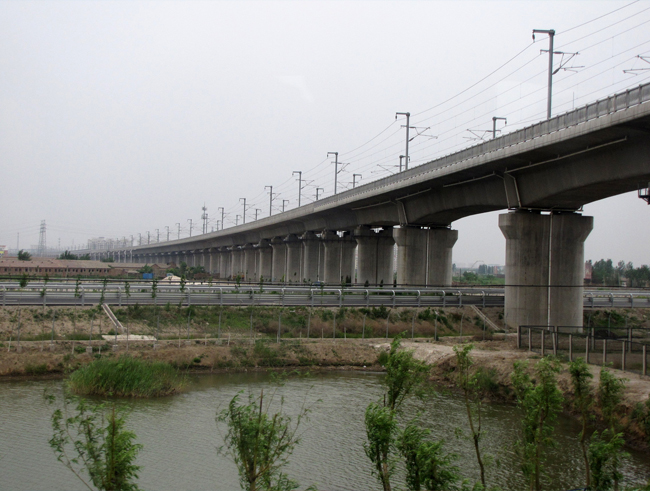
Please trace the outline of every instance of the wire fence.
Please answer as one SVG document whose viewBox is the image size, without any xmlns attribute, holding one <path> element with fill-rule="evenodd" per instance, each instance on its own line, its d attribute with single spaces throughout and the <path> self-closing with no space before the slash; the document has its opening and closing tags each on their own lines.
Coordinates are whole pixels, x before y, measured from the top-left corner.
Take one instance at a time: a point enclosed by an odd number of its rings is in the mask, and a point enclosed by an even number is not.
<svg viewBox="0 0 650 491">
<path fill-rule="evenodd" d="M 587 363 L 604 366 L 609 366 L 626 371 L 647 375 L 647 348 L 650 343 L 650 329 L 642 328 L 562 326 L 520 326 L 517 330 L 517 347 L 538 353 L 542 356 L 553 355 L 571 362 L 579 357 L 585 358 Z"/>
</svg>

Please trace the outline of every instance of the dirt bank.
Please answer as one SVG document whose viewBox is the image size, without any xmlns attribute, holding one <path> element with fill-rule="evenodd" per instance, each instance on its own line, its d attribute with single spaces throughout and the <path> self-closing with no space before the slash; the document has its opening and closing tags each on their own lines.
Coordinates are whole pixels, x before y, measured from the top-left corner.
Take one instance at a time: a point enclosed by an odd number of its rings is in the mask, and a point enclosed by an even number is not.
<svg viewBox="0 0 650 491">
<path fill-rule="evenodd" d="M 390 344 L 385 338 L 363 339 L 283 339 L 280 344 L 268 338 L 254 343 L 247 337 L 163 340 L 156 345 L 151 341 L 130 341 L 127 354 L 145 359 L 165 361 L 190 372 L 209 372 L 277 368 L 343 369 L 382 370 L 376 361 L 381 351 L 388 350 Z M 490 371 L 499 388 L 493 395 L 495 399 L 512 401 L 510 376 L 515 360 L 531 360 L 531 368 L 540 357 L 537 353 L 516 349 L 515 335 L 495 334 L 492 339 L 483 341 L 480 330 L 473 338 L 469 336 L 462 338 L 448 336 L 435 343 L 429 338 L 402 341 L 405 349 L 413 349 L 417 358 L 432 366 L 431 379 L 437 384 L 450 388 L 456 388 L 456 362 L 453 346 L 460 342 L 473 342 L 475 348 L 472 354 L 476 366 Z M 87 353 L 88 341 L 73 341 L 59 340 L 51 345 L 49 340 L 21 342 L 21 351 L 17 352 L 15 342 L 11 345 L 6 341 L 0 345 L 0 376 L 40 376 L 50 374 L 60 377 L 99 356 L 118 356 L 127 352 L 126 342 L 120 342 L 117 351 L 113 351 L 113 339 L 92 341 L 92 354 Z M 629 442 L 640 448 L 648 449 L 648 438 L 643 427 L 633 415 L 638 405 L 646 402 L 650 396 L 650 378 L 628 372 L 612 369 L 616 376 L 627 379 L 621 420 Z M 567 400 L 571 401 L 570 377 L 565 363 L 559 378 L 559 385 Z M 591 365 L 594 387 L 598 382 L 600 367 Z"/>
</svg>

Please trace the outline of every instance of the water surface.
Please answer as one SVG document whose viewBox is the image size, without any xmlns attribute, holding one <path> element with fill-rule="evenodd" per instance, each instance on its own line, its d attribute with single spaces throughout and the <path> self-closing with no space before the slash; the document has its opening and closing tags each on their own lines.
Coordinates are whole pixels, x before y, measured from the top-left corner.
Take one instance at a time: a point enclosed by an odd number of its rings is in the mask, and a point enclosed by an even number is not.
<svg viewBox="0 0 650 491">
<path fill-rule="evenodd" d="M 132 409 L 127 423 L 144 446 L 138 458 L 141 488 L 145 490 L 240 490 L 236 466 L 227 456 L 218 455 L 217 450 L 223 443 L 224 428 L 218 431 L 214 414 L 240 392 L 258 394 L 263 388 L 266 398 L 273 394 L 276 407 L 284 400 L 284 411 L 295 416 L 304 404 L 311 409 L 310 420 L 301 427 L 302 441 L 292 457 L 288 473 L 305 487 L 315 483 L 320 491 L 355 491 L 380 489 L 363 450 L 364 430 L 363 420 L 365 407 L 381 395 L 381 374 L 349 372 L 322 373 L 288 380 L 283 387 L 277 388 L 266 373 L 249 373 L 194 376 L 187 391 L 177 396 L 153 400 L 121 401 Z M 0 383 L 0 490 L 81 490 L 86 489 L 69 470 L 57 461 L 47 442 L 51 435 L 50 417 L 53 409 L 43 399 L 43 389 L 59 392 L 63 381 L 42 381 L 9 381 Z M 445 438 L 448 450 L 459 454 L 458 464 L 464 476 L 477 481 L 479 474 L 471 441 L 456 436 L 456 428 L 466 428 L 466 414 L 462 399 L 455 393 L 444 393 L 425 404 L 411 402 L 407 410 L 410 415 L 421 413 L 423 424 L 432 429 L 436 438 Z M 518 411 L 510 405 L 487 404 L 483 426 L 489 430 L 484 441 L 486 452 L 492 453 L 499 463 L 488 469 L 489 483 L 512 491 L 525 488 L 513 450 L 513 443 L 517 437 Z M 562 416 L 556 426 L 559 443 L 549 468 L 548 490 L 573 489 L 581 484 L 582 460 L 577 438 L 579 427 L 574 419 Z M 633 451 L 624 468 L 629 484 L 644 482 L 650 477 L 650 466 L 647 455 Z"/>
</svg>

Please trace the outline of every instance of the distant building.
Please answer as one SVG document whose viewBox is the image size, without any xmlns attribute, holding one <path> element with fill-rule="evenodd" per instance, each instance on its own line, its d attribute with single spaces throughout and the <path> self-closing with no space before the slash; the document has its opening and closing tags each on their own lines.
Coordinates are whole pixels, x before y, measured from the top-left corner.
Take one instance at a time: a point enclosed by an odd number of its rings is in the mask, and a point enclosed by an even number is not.
<svg viewBox="0 0 650 491">
<path fill-rule="evenodd" d="M 45 258 L 33 258 L 28 261 L 21 261 L 14 257 L 0 257 L 0 276 L 20 276 L 24 275 L 41 277 L 47 275 L 51 277 L 67 277 L 86 276 L 134 277 L 138 275 L 138 271 L 144 267 L 145 263 L 110 263 L 88 260 L 65 260 Z M 172 266 L 166 265 L 150 264 L 155 277 L 165 277 L 167 269 Z"/>
</svg>

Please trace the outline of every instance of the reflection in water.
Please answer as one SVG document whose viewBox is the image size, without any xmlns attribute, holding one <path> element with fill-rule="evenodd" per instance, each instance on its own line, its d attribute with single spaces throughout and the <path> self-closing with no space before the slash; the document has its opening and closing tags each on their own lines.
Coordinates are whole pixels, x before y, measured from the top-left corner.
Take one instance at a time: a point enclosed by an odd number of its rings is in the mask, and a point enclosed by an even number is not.
<svg viewBox="0 0 650 491">
<path fill-rule="evenodd" d="M 252 373 L 194 376 L 186 394 L 161 399 L 119 401 L 131 408 L 128 424 L 145 448 L 139 455 L 141 489 L 150 490 L 240 490 L 236 466 L 227 457 L 216 454 L 223 440 L 215 424 L 215 414 L 239 392 L 258 394 L 262 388 L 269 395 L 275 390 L 267 373 Z M 381 394 L 380 374 L 338 372 L 291 379 L 275 393 L 274 403 L 278 408 L 283 396 L 285 412 L 296 415 L 304 403 L 313 409 L 310 418 L 302 428 L 302 441 L 294 453 L 288 473 L 305 487 L 313 483 L 322 491 L 353 491 L 379 489 L 363 450 L 364 432 L 363 420 L 365 407 Z M 57 462 L 47 442 L 51 436 L 50 417 L 52 410 L 42 398 L 43 389 L 60 390 L 61 381 L 13 381 L 0 383 L 0 490 L 80 490 L 85 489 L 67 469 Z M 477 481 L 478 473 L 471 441 L 455 437 L 456 429 L 466 426 L 463 400 L 456 394 L 446 393 L 425 404 L 412 402 L 406 409 L 411 414 L 421 413 L 422 420 L 438 438 L 445 438 L 447 450 L 459 454 L 459 466 L 466 477 Z M 509 405 L 491 404 L 486 406 L 484 425 L 488 430 L 484 447 L 501 462 L 488 470 L 488 482 L 509 490 L 524 489 L 518 466 L 512 450 L 517 430 L 517 410 Z M 582 461 L 576 437 L 580 428 L 573 419 L 561 417 L 556 426 L 560 443 L 550 462 L 550 490 L 566 490 L 581 485 Z M 650 476 L 650 465 L 645 454 L 633 453 L 624 470 L 630 482 L 642 482 Z"/>
</svg>

